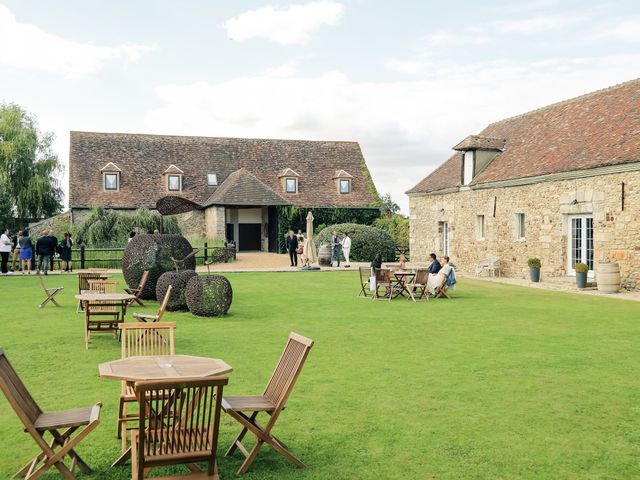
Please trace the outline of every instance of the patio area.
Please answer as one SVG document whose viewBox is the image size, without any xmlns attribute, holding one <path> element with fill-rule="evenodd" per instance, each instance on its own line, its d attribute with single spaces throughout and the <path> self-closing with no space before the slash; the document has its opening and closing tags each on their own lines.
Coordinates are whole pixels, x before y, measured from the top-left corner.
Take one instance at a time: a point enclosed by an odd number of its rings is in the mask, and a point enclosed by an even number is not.
<svg viewBox="0 0 640 480">
<path fill-rule="evenodd" d="M 260 394 L 277 362 L 289 333 L 295 331 L 316 341 L 274 432 L 308 468 L 298 469 L 269 447 L 263 447 L 244 479 L 463 478 L 630 478 L 640 476 L 639 453 L 640 412 L 637 374 L 640 364 L 638 345 L 640 305 L 635 302 L 537 289 L 459 277 L 451 300 L 373 302 L 357 297 L 360 286 L 356 267 L 348 271 L 309 274 L 264 272 L 226 274 L 234 288 L 234 300 L 228 315 L 216 318 L 197 318 L 188 313 L 166 312 L 162 320 L 175 323 L 175 354 L 222 359 L 232 367 L 224 395 Z M 4 305 L 2 347 L 35 399 L 45 411 L 103 403 L 100 424 L 76 450 L 94 470 L 80 479 L 131 479 L 131 466 L 110 467 L 120 453 L 120 441 L 115 437 L 120 383 L 99 377 L 98 364 L 120 359 L 121 344 L 111 335 L 94 335 L 85 351 L 82 314 L 76 313 L 77 276 L 48 276 L 47 283 L 66 287 L 56 298 L 62 307 L 37 308 L 43 294 L 36 277 L 16 276 L 1 279 L 0 304 Z M 8 478 L 38 451 L 5 400 L 0 400 L 0 478 Z M 223 456 L 239 429 L 237 422 L 223 414 L 218 446 L 220 478 L 235 478 L 243 456 Z M 126 322 L 133 322 L 132 312 L 156 313 L 159 303 L 150 301 L 145 307 L 130 306 Z M 126 285 L 120 274 L 112 274 L 121 288 Z M 60 478 L 53 471 L 41 478 Z"/>
</svg>

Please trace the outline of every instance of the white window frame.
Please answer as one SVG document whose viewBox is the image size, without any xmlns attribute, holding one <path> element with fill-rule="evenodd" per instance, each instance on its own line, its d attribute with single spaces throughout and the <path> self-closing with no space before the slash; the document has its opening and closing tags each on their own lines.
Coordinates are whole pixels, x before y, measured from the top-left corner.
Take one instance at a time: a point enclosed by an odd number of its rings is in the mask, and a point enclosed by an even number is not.
<svg viewBox="0 0 640 480">
<path fill-rule="evenodd" d="M 298 193 L 298 179 L 295 177 L 285 177 L 284 185 L 285 189 L 285 193 L 291 193 L 293 194 Z M 293 191 L 288 188 L 289 186 L 289 181 L 293 181 L 294 183 L 294 189 Z"/>
<path fill-rule="evenodd" d="M 515 213 L 515 238 L 518 240 L 526 240 L 526 217 L 525 213 Z"/>
<path fill-rule="evenodd" d="M 182 175 L 178 174 L 167 174 L 167 191 L 172 192 L 181 192 L 182 190 Z M 171 178 L 173 177 L 177 177 L 178 179 L 178 187 L 179 188 L 175 189 L 170 188 L 171 186 Z"/>
<path fill-rule="evenodd" d="M 471 183 L 475 175 L 475 151 L 465 151 L 463 154 L 463 162 L 462 169 L 463 167 L 462 176 L 462 182 L 465 186 Z"/>
<path fill-rule="evenodd" d="M 439 235 L 441 236 L 442 246 L 442 251 L 444 256 L 450 256 L 449 228 L 448 221 L 440 221 L 438 227 Z M 442 230 L 440 233 L 440 224 L 442 226 Z"/>
<path fill-rule="evenodd" d="M 485 231 L 486 227 L 485 222 L 485 215 L 481 214 L 480 215 L 476 215 L 476 239 L 479 240 L 484 240 L 485 238 Z"/>
<path fill-rule="evenodd" d="M 344 179 L 339 179 L 339 193 L 342 194 L 347 194 L 351 193 L 351 181 L 350 179 L 346 179 L 342 178 Z M 343 185 L 343 181 L 347 186 L 347 187 L 346 191 L 343 191 L 342 187 Z"/>
<path fill-rule="evenodd" d="M 217 174 L 215 173 L 209 172 L 207 175 L 207 182 L 208 186 L 216 186 L 218 185 Z M 211 178 L 213 178 L 213 182 L 212 183 Z"/>
<path fill-rule="evenodd" d="M 120 189 L 120 172 L 110 172 L 107 171 L 103 172 L 103 191 L 108 192 L 118 192 Z M 107 176 L 111 176 L 112 175 L 116 177 L 116 187 L 115 189 L 109 188 L 107 188 Z"/>
<path fill-rule="evenodd" d="M 567 217 L 567 274 L 574 277 L 576 274 L 573 262 L 573 220 L 577 219 L 581 219 L 581 258 L 578 260 L 583 263 L 587 263 L 588 246 L 587 227 L 588 220 L 591 220 L 592 228 L 591 244 L 592 248 L 592 265 L 595 266 L 595 248 L 594 244 L 595 230 L 595 223 L 592 215 L 571 215 Z M 588 278 L 594 278 L 594 270 L 591 268 L 588 272 Z"/>
</svg>

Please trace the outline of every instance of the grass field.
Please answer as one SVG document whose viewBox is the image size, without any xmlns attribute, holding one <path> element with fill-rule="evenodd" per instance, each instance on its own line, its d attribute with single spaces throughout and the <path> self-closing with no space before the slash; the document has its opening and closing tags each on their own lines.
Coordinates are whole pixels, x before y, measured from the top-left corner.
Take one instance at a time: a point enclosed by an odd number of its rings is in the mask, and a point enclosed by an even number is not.
<svg viewBox="0 0 640 480">
<path fill-rule="evenodd" d="M 290 331 L 296 331 L 317 341 L 275 432 L 309 467 L 298 470 L 266 446 L 245 479 L 468 479 L 521 478 L 604 479 L 640 477 L 640 305 L 636 303 L 460 279 L 452 299 L 413 304 L 404 300 L 373 302 L 357 298 L 357 272 L 349 272 L 228 274 L 234 289 L 234 301 L 228 317 L 201 319 L 186 313 L 168 313 L 165 319 L 177 322 L 176 352 L 222 358 L 234 367 L 226 394 L 258 394 L 266 383 Z M 35 277 L 0 278 L 1 345 L 32 393 L 46 411 L 104 402 L 100 425 L 77 450 L 94 469 L 91 479 L 130 479 L 130 467 L 109 468 L 120 451 L 115 432 L 119 383 L 98 377 L 97 363 L 119 358 L 119 344 L 110 335 L 94 336 L 89 351 L 84 350 L 82 316 L 75 313 L 76 277 L 48 276 L 49 286 L 65 285 L 60 308 L 37 309 L 42 296 Z M 38 450 L 5 401 L 0 399 L 0 478 L 8 478 Z M 224 417 L 219 441 L 221 455 L 239 428 L 229 419 Z M 241 459 L 220 457 L 221 477 L 234 478 Z M 143 311 L 155 311 L 157 303 L 150 303 Z"/>
</svg>

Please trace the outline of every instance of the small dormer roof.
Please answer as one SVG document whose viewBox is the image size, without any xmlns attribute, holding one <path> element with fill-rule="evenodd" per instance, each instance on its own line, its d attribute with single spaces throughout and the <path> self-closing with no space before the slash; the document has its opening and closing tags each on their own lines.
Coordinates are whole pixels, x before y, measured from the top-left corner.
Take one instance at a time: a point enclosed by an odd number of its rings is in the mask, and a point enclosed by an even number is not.
<svg viewBox="0 0 640 480">
<path fill-rule="evenodd" d="M 353 176 L 344 170 L 341 169 L 336 171 L 333 178 L 335 179 L 342 178 L 353 178 Z"/>
<path fill-rule="evenodd" d="M 507 140 L 501 138 L 481 136 L 477 135 L 470 135 L 453 147 L 453 150 L 461 151 L 476 150 L 482 150 L 503 151 L 506 141 Z"/>
<path fill-rule="evenodd" d="M 172 164 L 163 172 L 163 176 L 165 174 L 184 174 L 184 172 L 174 164 Z"/>
<path fill-rule="evenodd" d="M 290 168 L 284 168 L 286 169 L 282 170 L 278 176 L 278 178 L 287 177 L 300 177 L 300 175 L 292 169 Z"/>
<path fill-rule="evenodd" d="M 101 172 L 121 172 L 122 170 L 115 164 L 111 162 L 110 162 L 100 169 Z"/>
</svg>

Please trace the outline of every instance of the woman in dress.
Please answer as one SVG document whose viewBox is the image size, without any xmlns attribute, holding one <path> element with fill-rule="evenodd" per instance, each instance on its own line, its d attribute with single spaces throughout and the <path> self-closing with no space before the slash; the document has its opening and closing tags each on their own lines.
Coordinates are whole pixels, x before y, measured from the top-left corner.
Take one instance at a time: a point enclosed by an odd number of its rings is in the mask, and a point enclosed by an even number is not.
<svg viewBox="0 0 640 480">
<path fill-rule="evenodd" d="M 65 271 L 72 271 L 71 259 L 73 242 L 71 236 L 68 232 L 64 234 L 64 239 L 60 242 L 59 246 L 59 250 L 60 260 L 63 262 L 62 267 Z"/>
<path fill-rule="evenodd" d="M 30 275 L 31 266 L 31 262 L 33 255 L 33 246 L 32 241 L 27 231 L 24 231 L 22 236 L 19 240 L 20 254 L 20 266 L 23 275 L 26 271 Z"/>
<path fill-rule="evenodd" d="M 447 278 L 452 268 L 449 264 L 449 257 L 443 255 L 441 263 L 442 267 L 437 274 L 431 274 L 428 276 L 427 287 L 428 290 L 431 295 L 435 295 L 436 289 L 439 287 L 441 287 Z"/>
</svg>

